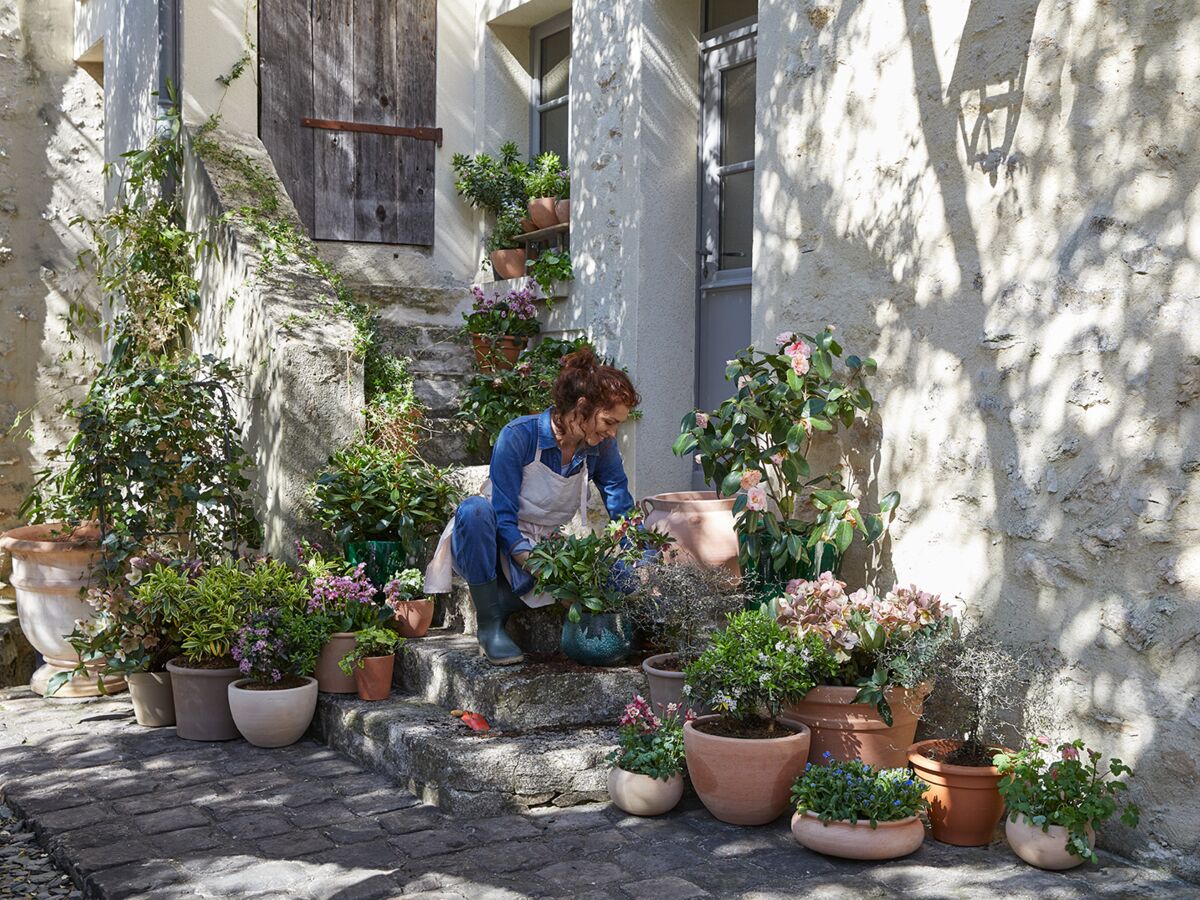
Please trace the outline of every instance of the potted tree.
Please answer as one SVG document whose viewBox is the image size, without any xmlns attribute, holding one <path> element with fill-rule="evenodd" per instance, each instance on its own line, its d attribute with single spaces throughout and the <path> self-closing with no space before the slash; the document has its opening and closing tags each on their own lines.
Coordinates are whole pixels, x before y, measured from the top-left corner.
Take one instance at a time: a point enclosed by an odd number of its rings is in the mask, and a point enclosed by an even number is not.
<svg viewBox="0 0 1200 900">
<path fill-rule="evenodd" d="M 385 587 L 385 603 L 394 613 L 394 625 L 401 636 L 407 639 L 424 637 L 432 621 L 435 609 L 434 599 L 423 597 L 423 576 L 421 570 L 414 568 L 408 568 L 398 573 Z"/>
<path fill-rule="evenodd" d="M 463 314 L 465 332 L 471 339 L 477 369 L 484 374 L 493 374 L 497 371 L 512 369 L 531 337 L 537 334 L 540 328 L 534 303 L 535 292 L 530 287 L 509 290 L 504 296 L 494 291 L 489 297 L 477 284 L 470 289 L 474 298 L 471 312 Z"/>
<path fill-rule="evenodd" d="M 657 816 L 672 810 L 682 797 L 684 760 L 683 723 L 693 717 L 675 704 L 669 704 L 656 714 L 641 696 L 636 696 L 625 708 L 618 734 L 619 748 L 608 755 L 608 761 L 612 767 L 608 776 L 608 791 L 614 804 L 627 813 L 640 816 Z"/>
<path fill-rule="evenodd" d="M 566 220 L 560 220 L 556 213 L 556 203 L 559 198 L 569 193 L 569 182 L 558 155 L 552 152 L 547 152 L 538 156 L 528 168 L 525 178 L 525 192 L 528 198 L 527 205 L 529 217 L 537 228 L 547 228 Z"/>
<path fill-rule="evenodd" d="M 396 651 L 403 646 L 405 639 L 388 628 L 369 627 L 356 632 L 354 647 L 337 663 L 343 674 L 353 678 L 359 698 L 366 701 L 386 700 L 390 696 Z"/>
<path fill-rule="evenodd" d="M 701 800 L 714 817 L 731 824 L 758 825 L 772 821 L 786 810 L 789 788 L 802 771 L 809 755 L 810 731 L 806 725 L 781 715 L 783 703 L 806 693 L 820 677 L 833 672 L 834 661 L 816 635 L 798 637 L 781 626 L 767 613 L 756 608 L 729 616 L 727 627 L 714 635 L 707 649 L 686 669 L 686 696 L 717 711 L 683 725 L 688 773 Z"/>
<path fill-rule="evenodd" d="M 375 587 L 367 576 L 363 563 L 346 573 L 339 573 L 336 567 L 317 558 L 309 561 L 309 570 L 316 573 L 312 580 L 311 596 L 308 602 L 308 613 L 318 624 L 322 637 L 320 652 L 315 667 L 318 690 L 325 693 L 354 693 L 357 689 L 353 675 L 340 667 L 340 661 L 356 647 L 357 633 L 369 628 L 381 627 L 392 619 L 393 613 L 387 606 L 375 602 Z"/>
<path fill-rule="evenodd" d="M 524 232 L 523 223 L 524 211 L 522 205 L 516 201 L 510 201 L 500 210 L 492 230 L 486 241 L 486 248 L 489 253 L 489 260 L 496 278 L 502 280 L 520 278 L 525 275 L 527 252 L 515 239 Z"/>
<path fill-rule="evenodd" d="M 501 146 L 498 154 L 481 153 L 473 156 L 458 153 L 453 156 L 451 165 L 456 177 L 455 189 L 472 207 L 482 209 L 494 215 L 499 213 L 507 201 L 517 201 L 523 206 L 527 197 L 526 182 L 529 167 L 521 158 L 519 146 L 510 140 Z"/>
<path fill-rule="evenodd" d="M 914 853 L 924 841 L 924 825 L 918 816 L 929 806 L 923 796 L 926 785 L 905 768 L 877 769 L 858 760 L 838 761 L 826 750 L 818 764 L 809 763 L 792 787 L 792 800 L 796 809 L 791 825 L 793 836 L 800 845 L 825 855 L 862 860 L 894 859 Z"/>
</svg>

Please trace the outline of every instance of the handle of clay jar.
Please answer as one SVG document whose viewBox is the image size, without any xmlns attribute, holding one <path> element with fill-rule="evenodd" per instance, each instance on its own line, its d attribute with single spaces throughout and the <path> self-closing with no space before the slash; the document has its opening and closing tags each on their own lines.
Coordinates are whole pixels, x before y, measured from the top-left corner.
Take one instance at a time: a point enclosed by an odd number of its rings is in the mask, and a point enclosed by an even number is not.
<svg viewBox="0 0 1200 900">
<path fill-rule="evenodd" d="M 639 504 L 640 507 L 644 516 L 648 518 L 653 510 L 653 503 L 651 497 L 646 497 L 641 500 Z"/>
</svg>

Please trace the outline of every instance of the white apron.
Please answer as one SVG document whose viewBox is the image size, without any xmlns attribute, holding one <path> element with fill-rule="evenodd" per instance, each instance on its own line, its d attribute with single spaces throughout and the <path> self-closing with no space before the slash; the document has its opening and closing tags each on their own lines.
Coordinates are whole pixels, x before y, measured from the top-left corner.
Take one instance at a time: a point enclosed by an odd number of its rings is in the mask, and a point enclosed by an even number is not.
<svg viewBox="0 0 1200 900">
<path fill-rule="evenodd" d="M 518 528 L 522 535 L 536 545 L 538 541 L 570 522 L 577 512 L 587 521 L 588 471 L 586 460 L 577 473 L 567 477 L 541 463 L 542 448 L 538 447 L 534 460 L 522 468 L 522 479 L 518 502 Z M 452 539 L 454 521 L 453 517 L 443 530 L 432 560 L 426 569 L 424 589 L 427 594 L 449 593 L 454 569 Z M 556 602 L 550 594 L 531 594 L 521 598 L 531 608 L 543 607 Z M 511 564 L 509 554 L 500 554 L 500 565 L 506 579 L 512 585 Z M 480 494 L 490 501 L 492 496 L 491 482 L 488 478 L 481 487 Z"/>
</svg>

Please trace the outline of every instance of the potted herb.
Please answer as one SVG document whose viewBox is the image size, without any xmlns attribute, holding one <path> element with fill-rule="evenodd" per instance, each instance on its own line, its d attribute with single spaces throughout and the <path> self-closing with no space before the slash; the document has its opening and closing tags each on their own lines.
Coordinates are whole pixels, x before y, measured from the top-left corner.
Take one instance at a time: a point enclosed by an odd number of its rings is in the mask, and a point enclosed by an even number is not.
<svg viewBox="0 0 1200 900">
<path fill-rule="evenodd" d="M 839 663 L 835 673 L 788 707 L 789 714 L 813 728 L 813 754 L 830 751 L 837 760 L 857 759 L 882 769 L 906 766 L 908 749 L 913 741 L 937 655 L 957 634 L 957 612 L 953 605 L 913 586 L 897 587 L 881 597 L 864 588 L 847 595 L 845 584 L 826 571 L 813 581 L 794 580 L 772 605 L 779 622 L 797 634 L 816 634 Z"/>
<path fill-rule="evenodd" d="M 625 708 L 618 734 L 619 748 L 610 753 L 607 759 L 611 766 L 607 781 L 609 794 L 614 804 L 627 813 L 640 816 L 657 816 L 672 810 L 682 798 L 684 758 L 683 727 L 685 715 L 677 704 L 669 704 L 657 715 L 641 696 L 636 696 Z"/>
<path fill-rule="evenodd" d="M 489 253 L 489 260 L 496 278 L 502 280 L 524 277 L 527 259 L 527 251 L 515 239 L 524 232 L 523 219 L 525 213 L 522 205 L 516 201 L 511 201 L 502 208 L 497 216 L 491 233 L 486 242 L 486 248 Z"/>
<path fill-rule="evenodd" d="M 557 199 L 569 193 L 569 182 L 558 155 L 552 152 L 547 152 L 538 156 L 528 168 L 525 178 L 525 191 L 528 198 L 527 207 L 529 216 L 537 228 L 548 228 L 560 222 L 555 209 Z"/>
<path fill-rule="evenodd" d="M 793 836 L 800 845 L 823 854 L 844 858 L 866 860 L 894 859 L 914 853 L 924 841 L 924 825 L 918 816 L 929 806 L 922 795 L 927 786 L 905 768 L 877 769 L 859 760 L 839 761 L 826 751 L 817 765 L 809 762 L 792 787 L 792 800 L 796 809 L 791 824 Z"/>
<path fill-rule="evenodd" d="M 325 570 L 314 577 L 307 609 L 310 616 L 319 622 L 324 638 L 315 668 L 318 690 L 325 693 L 352 693 L 357 690 L 354 677 L 340 668 L 340 661 L 355 648 L 357 632 L 374 627 L 381 627 L 393 617 L 389 608 L 375 602 L 375 587 L 366 574 L 365 565 L 360 564 L 348 573 L 342 575 L 334 570 Z"/>
<path fill-rule="evenodd" d="M 716 633 L 705 651 L 685 671 L 688 698 L 717 711 L 683 725 L 688 769 L 694 787 L 707 809 L 718 819 L 737 825 L 758 825 L 772 821 L 785 811 L 790 786 L 801 772 L 808 757 L 811 732 L 805 724 L 781 716 L 783 704 L 804 695 L 820 678 L 832 673 L 835 662 L 816 635 L 799 637 L 778 624 L 768 613 L 757 609 L 730 615 L 726 628 Z"/>
<path fill-rule="evenodd" d="M 533 260 L 527 260 L 526 265 L 529 276 L 534 279 L 544 296 L 548 298 L 552 297 L 555 283 L 573 280 L 573 270 L 569 252 L 565 250 L 545 249 Z"/>
<path fill-rule="evenodd" d="M 423 575 L 419 569 L 409 568 L 398 573 L 385 586 L 385 603 L 394 615 L 394 624 L 401 636 L 405 638 L 420 638 L 426 635 L 434 614 L 434 601 L 430 598 L 425 598 L 423 594 Z"/>
<path fill-rule="evenodd" d="M 355 642 L 351 650 L 340 659 L 338 665 L 343 674 L 353 678 L 359 698 L 366 701 L 386 700 L 390 695 L 396 652 L 404 643 L 404 638 L 387 628 L 369 627 L 355 633 Z"/>
<path fill-rule="evenodd" d="M 527 196 L 525 182 L 529 167 L 521 158 L 520 150 L 515 142 L 509 141 L 502 145 L 497 155 L 482 153 L 472 156 L 458 153 L 453 156 L 451 165 L 456 177 L 455 189 L 472 207 L 479 208 L 497 215 L 506 203 L 515 200 L 523 205 Z"/>
<path fill-rule="evenodd" d="M 997 754 L 992 762 L 1000 773 L 999 792 L 1007 806 L 1006 837 L 1014 852 L 1026 862 L 1043 869 L 1060 870 L 1072 868 L 1086 861 L 1097 862 L 1094 827 L 1121 811 L 1121 822 L 1131 828 L 1137 827 L 1140 815 L 1139 808 L 1125 798 L 1126 784 L 1117 778 L 1133 775 L 1132 769 L 1115 758 L 1102 764 L 1102 753 L 1088 748 L 1080 739 L 1058 745 L 1056 759 L 1048 760 L 1049 740 L 1044 737 L 1030 737 L 1018 751 Z"/>
<path fill-rule="evenodd" d="M 643 528 L 640 514 L 611 521 L 602 532 L 579 536 L 556 533 L 539 542 L 532 551 L 525 567 L 535 577 L 535 591 L 547 593 L 569 605 L 561 636 L 561 648 L 568 657 L 585 665 L 602 666 L 614 665 L 629 657 L 633 643 L 633 621 L 627 613 L 630 595 L 638 588 L 634 569 L 641 565 L 647 551 L 659 551 L 671 541 L 669 537 Z"/>
<path fill-rule="evenodd" d="M 512 368 L 531 337 L 537 334 L 540 328 L 534 303 L 535 292 L 529 287 L 510 290 L 504 295 L 494 291 L 489 297 L 477 284 L 470 289 L 474 299 L 471 311 L 463 314 L 465 333 L 471 338 L 477 370 L 486 375 Z"/>
</svg>

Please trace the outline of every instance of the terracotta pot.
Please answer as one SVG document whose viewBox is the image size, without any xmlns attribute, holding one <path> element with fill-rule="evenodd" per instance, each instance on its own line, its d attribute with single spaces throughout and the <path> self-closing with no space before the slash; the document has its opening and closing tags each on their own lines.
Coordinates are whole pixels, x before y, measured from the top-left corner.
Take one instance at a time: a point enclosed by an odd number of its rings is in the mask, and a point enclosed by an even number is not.
<svg viewBox="0 0 1200 900">
<path fill-rule="evenodd" d="M 582 611 L 579 623 L 572 622 L 569 617 L 564 617 L 559 646 L 567 656 L 580 664 L 588 666 L 614 666 L 627 659 L 633 648 L 633 623 L 622 613 L 594 613 Z"/>
<path fill-rule="evenodd" d="M 530 217 L 538 229 L 547 228 L 558 224 L 558 219 L 555 210 L 555 197 L 539 197 L 528 200 L 527 206 Z"/>
<path fill-rule="evenodd" d="M 328 693 L 354 693 L 356 689 L 354 677 L 343 673 L 338 664 L 343 657 L 352 651 L 356 643 L 356 638 L 354 632 L 338 632 L 330 636 L 319 656 L 314 674 L 317 680 L 319 692 Z"/>
<path fill-rule="evenodd" d="M 538 228 L 530 218 L 522 218 L 520 222 L 523 232 L 527 233 L 535 230 Z"/>
<path fill-rule="evenodd" d="M 1046 832 L 1039 826 L 1029 823 L 1022 814 L 1016 821 L 1009 819 L 1005 826 L 1006 839 L 1013 850 L 1020 858 L 1031 865 L 1044 869 L 1059 871 L 1076 867 L 1085 862 L 1083 858 L 1070 853 L 1066 848 L 1069 836 L 1068 830 L 1063 826 L 1050 825 Z M 1086 829 L 1089 848 L 1095 849 L 1095 832 L 1089 825 Z"/>
<path fill-rule="evenodd" d="M 528 338 L 508 335 L 493 337 L 472 334 L 471 337 L 476 366 L 482 374 L 491 374 L 497 371 L 507 371 L 514 367 L 520 354 L 528 344 Z"/>
<path fill-rule="evenodd" d="M 917 776 L 931 785 L 924 797 L 930 802 L 929 819 L 932 836 L 938 841 L 959 846 L 985 846 L 991 842 L 995 829 L 1003 814 L 1004 804 L 997 788 L 1001 775 L 994 766 L 977 767 L 947 764 L 932 759 L 925 753 L 935 750 L 945 752 L 954 750 L 962 742 L 950 740 L 927 740 L 911 745 L 907 757 Z"/>
<path fill-rule="evenodd" d="M 383 656 L 369 657 L 362 660 L 362 666 L 354 669 L 354 679 L 359 698 L 366 701 L 375 701 L 386 700 L 390 697 L 395 659 L 395 654 Z"/>
<path fill-rule="evenodd" d="M 717 720 L 719 716 L 705 716 L 683 725 L 687 768 L 693 785 L 702 802 L 712 815 L 722 821 L 738 825 L 761 825 L 775 820 L 788 808 L 791 785 L 803 771 L 809 754 L 810 730 L 802 723 L 784 720 L 796 733 L 773 739 L 742 739 L 710 735 L 698 730 L 695 725 Z"/>
<path fill-rule="evenodd" d="M 214 669 L 191 668 L 181 664 L 181 657 L 167 663 L 167 668 L 170 674 L 176 719 L 176 735 L 181 738 L 199 741 L 222 741 L 236 739 L 240 734 L 229 709 L 228 686 L 243 676 L 237 667 Z"/>
<path fill-rule="evenodd" d="M 682 797 L 684 786 L 682 772 L 665 780 L 627 771 L 614 766 L 608 774 L 608 790 L 613 803 L 624 812 L 639 816 L 655 816 L 663 814 L 674 808 Z"/>
<path fill-rule="evenodd" d="M 559 224 L 569 224 L 570 220 L 570 198 L 556 200 L 554 209 L 556 218 Z"/>
<path fill-rule="evenodd" d="M 653 495 L 642 500 L 641 507 L 646 516 L 646 525 L 675 538 L 674 557 L 681 560 L 692 560 L 704 566 L 723 567 L 735 575 L 740 574 L 738 559 L 738 546 L 732 510 L 735 498 L 718 498 L 715 492 L 676 492 Z"/>
<path fill-rule="evenodd" d="M 15 590 L 18 617 L 22 632 L 46 662 L 34 672 L 29 689 L 45 696 L 50 680 L 57 675 L 75 670 L 80 658 L 65 637 L 74 630 L 76 620 L 91 620 L 96 612 L 84 599 L 85 590 L 94 583 L 96 565 L 100 559 L 98 527 L 81 525 L 59 540 L 54 539 L 55 532 L 64 532 L 68 526 L 51 523 L 14 528 L 0 536 L 0 550 L 7 550 L 12 556 L 12 574 L 9 580 Z M 101 691 L 96 675 L 72 677 L 52 695 L 61 698 L 99 696 Z M 126 682 L 120 674 L 103 677 L 105 692 L 112 693 L 123 690 Z M 101 659 L 88 663 L 88 670 L 99 673 L 106 662 Z"/>
<path fill-rule="evenodd" d="M 169 672 L 140 672 L 129 675 L 127 681 L 137 723 L 145 727 L 160 727 L 174 725 L 176 721 L 171 676 Z"/>
<path fill-rule="evenodd" d="M 397 630 L 403 637 L 411 639 L 424 637 L 430 627 L 435 610 L 435 605 L 433 599 L 419 599 L 395 603 L 396 614 L 395 619 Z"/>
<path fill-rule="evenodd" d="M 809 726 L 813 733 L 810 756 L 819 762 L 828 751 L 834 759 L 845 761 L 857 759 L 877 768 L 901 768 L 908 764 L 908 749 L 913 742 L 924 699 L 931 689 L 927 686 L 912 690 L 893 687 L 884 692 L 893 715 L 893 726 L 887 726 L 872 704 L 852 703 L 859 690 L 855 687 L 833 686 L 816 686 L 801 699 L 784 707 L 785 713 Z"/>
<path fill-rule="evenodd" d="M 791 821 L 791 830 L 797 842 L 806 848 L 826 855 L 859 860 L 879 860 L 899 858 L 915 852 L 923 843 L 925 834 L 923 823 L 915 815 L 897 821 L 879 822 L 874 829 L 868 819 L 852 824 L 848 821 L 832 821 L 824 824 L 814 812 L 802 814 L 794 814 Z"/>
<path fill-rule="evenodd" d="M 227 690 L 229 707 L 238 730 L 246 740 L 254 746 L 272 748 L 293 744 L 303 736 L 314 716 L 318 697 L 317 679 L 306 677 L 302 686 L 273 690 L 251 690 L 244 687 L 251 679 L 240 679 L 228 685 Z"/>
<path fill-rule="evenodd" d="M 526 271 L 526 250 L 522 248 L 490 251 L 490 259 L 495 277 L 502 280 L 525 277 Z"/>
</svg>

